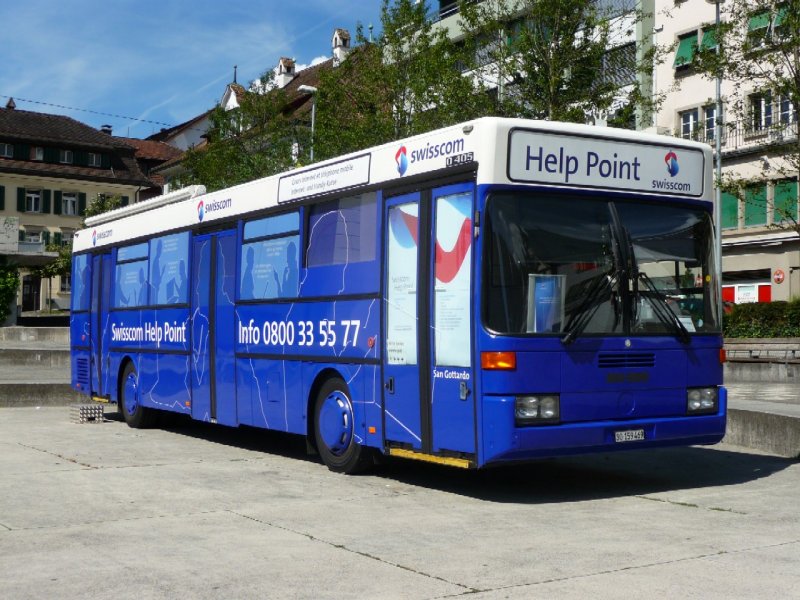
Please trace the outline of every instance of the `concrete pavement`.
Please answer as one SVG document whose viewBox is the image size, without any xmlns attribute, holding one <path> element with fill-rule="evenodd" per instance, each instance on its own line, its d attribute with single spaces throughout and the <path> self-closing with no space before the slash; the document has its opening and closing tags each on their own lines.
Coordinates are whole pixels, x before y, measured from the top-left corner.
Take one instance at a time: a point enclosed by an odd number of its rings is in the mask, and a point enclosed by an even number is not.
<svg viewBox="0 0 800 600">
<path fill-rule="evenodd" d="M 724 445 L 564 458 L 519 467 L 473 472 L 392 460 L 372 475 L 352 477 L 334 474 L 306 455 L 299 439 L 257 430 L 237 430 L 194 422 L 163 430 L 134 430 L 117 420 L 96 424 L 70 424 L 67 407 L 0 408 L 0 597 L 17 599 L 282 598 L 590 598 L 790 598 L 800 589 L 800 517 L 797 510 L 800 463 Z"/>
</svg>

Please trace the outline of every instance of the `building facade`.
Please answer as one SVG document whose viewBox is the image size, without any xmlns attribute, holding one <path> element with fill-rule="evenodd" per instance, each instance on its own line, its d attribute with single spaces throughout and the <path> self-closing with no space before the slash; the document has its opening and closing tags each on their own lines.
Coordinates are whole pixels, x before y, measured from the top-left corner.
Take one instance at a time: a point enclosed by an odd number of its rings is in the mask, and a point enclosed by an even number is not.
<svg viewBox="0 0 800 600">
<path fill-rule="evenodd" d="M 80 228 L 87 204 L 99 196 L 120 196 L 124 203 L 137 201 L 140 191 L 153 186 L 137 165 L 135 148 L 112 136 L 110 130 L 100 131 L 67 117 L 19 110 L 11 99 L 5 108 L 0 109 L 0 224 L 4 225 L 0 254 L 7 263 L 19 265 L 21 282 L 17 300 L 17 312 L 68 309 L 71 285 L 69 276 L 40 280 L 30 268 L 47 263 L 57 256 L 54 246 L 70 246 L 74 232 Z"/>
<path fill-rule="evenodd" d="M 721 83 L 722 105 L 720 139 L 723 179 L 750 180 L 739 193 L 723 193 L 721 199 L 723 299 L 732 302 L 763 302 L 800 297 L 800 234 L 791 226 L 798 216 L 798 186 L 796 173 L 787 172 L 782 156 L 792 141 L 796 144 L 798 133 L 797 109 L 788 97 L 782 97 L 754 81 L 740 86 L 723 79 Z M 667 135 L 700 140 L 715 146 L 717 117 L 716 82 L 697 68 L 698 49 L 715 49 L 715 5 L 705 0 L 687 0 L 675 3 L 670 0 L 658 0 L 654 8 L 653 42 L 675 48 L 665 62 L 655 68 L 652 88 L 665 95 L 664 103 L 644 127 Z M 769 40 L 780 24 L 778 11 L 754 15 L 747 24 L 742 40 L 755 34 Z M 722 23 L 729 18 L 726 3 L 720 3 Z"/>
</svg>

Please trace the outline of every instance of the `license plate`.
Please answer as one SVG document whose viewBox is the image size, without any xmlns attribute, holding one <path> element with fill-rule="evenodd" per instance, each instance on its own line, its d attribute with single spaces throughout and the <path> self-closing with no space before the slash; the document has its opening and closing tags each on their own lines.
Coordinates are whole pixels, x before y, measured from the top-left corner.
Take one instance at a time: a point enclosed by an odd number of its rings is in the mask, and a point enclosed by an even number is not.
<svg viewBox="0 0 800 600">
<path fill-rule="evenodd" d="M 645 433 L 644 429 L 633 429 L 635 430 L 614 431 L 615 442 L 619 443 L 635 441 L 640 441 L 645 439 Z"/>
</svg>

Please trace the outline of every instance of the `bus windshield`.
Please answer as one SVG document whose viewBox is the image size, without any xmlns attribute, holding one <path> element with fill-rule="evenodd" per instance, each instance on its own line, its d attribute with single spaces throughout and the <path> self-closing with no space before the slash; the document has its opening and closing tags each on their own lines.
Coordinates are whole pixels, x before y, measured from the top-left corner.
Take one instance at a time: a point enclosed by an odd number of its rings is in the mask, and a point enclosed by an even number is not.
<svg viewBox="0 0 800 600">
<path fill-rule="evenodd" d="M 484 325 L 493 332 L 504 334 L 558 334 L 567 342 L 579 335 L 673 335 L 686 342 L 693 333 L 720 333 L 720 322 L 715 271 L 714 231 L 710 215 L 701 208 L 639 201 L 614 201 L 602 198 L 509 192 L 490 195 L 486 210 L 488 232 L 484 258 Z"/>
</svg>

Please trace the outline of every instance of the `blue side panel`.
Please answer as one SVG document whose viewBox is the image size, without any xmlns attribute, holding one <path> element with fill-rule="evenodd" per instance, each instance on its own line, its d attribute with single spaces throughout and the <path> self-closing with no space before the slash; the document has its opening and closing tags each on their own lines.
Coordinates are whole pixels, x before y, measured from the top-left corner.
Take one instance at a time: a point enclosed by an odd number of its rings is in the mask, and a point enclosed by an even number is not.
<svg viewBox="0 0 800 600">
<path fill-rule="evenodd" d="M 386 370 L 394 376 L 394 387 L 399 393 L 387 393 L 384 400 L 385 410 L 385 439 L 403 443 L 407 443 L 418 449 L 422 447 L 421 430 L 421 417 L 418 394 L 410 394 L 402 393 L 403 390 L 419 390 L 419 368 L 415 365 L 398 365 Z"/>
<path fill-rule="evenodd" d="M 185 413 L 189 411 L 191 397 L 189 376 L 191 355 L 161 354 L 141 354 L 138 361 L 139 384 L 140 388 L 140 400 L 144 406 L 155 408 L 162 410 Z"/>
<path fill-rule="evenodd" d="M 100 378 L 99 395 L 106 396 L 111 393 L 110 372 L 110 346 L 109 342 L 111 333 L 110 330 L 110 298 L 112 286 L 111 268 L 112 264 L 111 255 L 104 255 L 102 262 L 102 279 L 101 296 L 98 325 L 100 332 L 101 345 L 100 352 Z"/>
<path fill-rule="evenodd" d="M 432 396 L 432 411 L 434 428 L 433 437 L 433 447 L 434 451 L 451 450 L 471 453 L 475 453 L 475 425 L 472 369 L 459 368 L 433 367 Z M 466 396 L 463 400 L 461 386 L 465 386 Z"/>
<path fill-rule="evenodd" d="M 191 323 L 191 347 L 192 351 L 191 366 L 192 394 L 192 418 L 208 421 L 211 417 L 211 371 L 209 338 L 211 321 L 210 314 L 210 295 L 211 287 L 210 268 L 212 244 L 213 240 L 209 237 L 194 239 L 192 256 Z"/>
<path fill-rule="evenodd" d="M 238 402 L 241 423 L 259 427 L 301 434 L 306 434 L 305 415 L 305 398 L 302 387 L 302 370 L 299 362 L 250 358 L 239 358 L 237 362 L 236 372 L 237 376 Z"/>
<path fill-rule="evenodd" d="M 101 394 L 101 370 L 102 366 L 101 345 L 102 341 L 100 325 L 101 295 L 99 292 L 101 288 L 102 264 L 102 255 L 91 256 L 91 299 L 90 303 L 92 316 L 89 327 L 91 352 L 91 388 L 93 393 L 97 394 Z"/>
<path fill-rule="evenodd" d="M 218 423 L 234 426 L 238 424 L 236 400 L 236 367 L 234 351 L 234 336 L 235 326 L 234 322 L 235 306 L 234 302 L 236 282 L 236 251 L 237 247 L 235 234 L 231 233 L 217 235 L 215 291 L 215 339 L 214 366 L 216 406 L 216 417 Z"/>
</svg>

